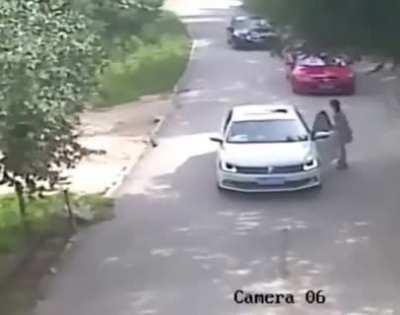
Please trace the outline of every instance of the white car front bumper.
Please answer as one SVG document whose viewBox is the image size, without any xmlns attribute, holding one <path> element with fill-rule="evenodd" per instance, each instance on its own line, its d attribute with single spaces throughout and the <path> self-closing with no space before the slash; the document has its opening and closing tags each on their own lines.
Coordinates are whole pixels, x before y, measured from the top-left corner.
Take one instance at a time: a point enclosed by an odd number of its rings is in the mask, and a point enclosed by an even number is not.
<svg viewBox="0 0 400 315">
<path fill-rule="evenodd" d="M 217 166 L 217 173 L 218 187 L 229 190 L 245 192 L 273 192 L 296 191 L 319 186 L 321 184 L 320 173 L 320 169 L 316 168 L 311 170 L 294 173 L 280 174 L 242 174 L 223 171 Z"/>
</svg>

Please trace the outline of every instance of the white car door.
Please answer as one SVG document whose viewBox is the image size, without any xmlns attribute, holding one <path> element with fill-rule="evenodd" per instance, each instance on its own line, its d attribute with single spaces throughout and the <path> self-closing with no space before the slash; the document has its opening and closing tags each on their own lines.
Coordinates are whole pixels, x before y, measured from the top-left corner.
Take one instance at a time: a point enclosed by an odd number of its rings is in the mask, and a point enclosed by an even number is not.
<svg viewBox="0 0 400 315">
<path fill-rule="evenodd" d="M 229 111 L 226 115 L 223 121 L 221 128 L 221 136 L 225 139 L 229 124 L 230 124 L 232 118 L 233 110 L 229 110 Z"/>
<path fill-rule="evenodd" d="M 319 139 L 315 140 L 315 141 L 320 159 L 321 163 L 321 169 L 322 171 L 326 171 L 332 167 L 333 163 L 337 158 L 338 156 L 338 152 L 337 137 L 335 131 L 331 131 L 331 136 L 330 134 L 329 138 L 323 139 Z"/>
<path fill-rule="evenodd" d="M 326 171 L 328 169 L 332 166 L 334 160 L 337 159 L 338 153 L 338 137 L 328 116 L 319 113 L 316 117 L 314 122 L 312 131 L 313 135 L 321 134 L 325 134 L 327 136 L 322 138 L 314 140 L 317 148 L 321 163 L 321 167 L 322 171 Z"/>
</svg>

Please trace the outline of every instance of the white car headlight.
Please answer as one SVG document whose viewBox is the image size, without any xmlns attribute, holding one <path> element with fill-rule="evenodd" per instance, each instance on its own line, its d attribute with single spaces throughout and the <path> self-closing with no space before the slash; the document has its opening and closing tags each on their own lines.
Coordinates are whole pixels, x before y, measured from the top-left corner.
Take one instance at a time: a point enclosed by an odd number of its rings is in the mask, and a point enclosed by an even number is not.
<svg viewBox="0 0 400 315">
<path fill-rule="evenodd" d="M 303 165 L 303 169 L 306 171 L 308 171 L 317 168 L 319 166 L 319 162 L 318 161 L 315 157 L 312 156 L 307 158 L 306 159 Z"/>
<path fill-rule="evenodd" d="M 219 164 L 219 165 L 221 169 L 222 170 L 226 172 L 236 173 L 237 172 L 237 168 L 232 164 L 224 161 L 220 161 Z"/>
</svg>

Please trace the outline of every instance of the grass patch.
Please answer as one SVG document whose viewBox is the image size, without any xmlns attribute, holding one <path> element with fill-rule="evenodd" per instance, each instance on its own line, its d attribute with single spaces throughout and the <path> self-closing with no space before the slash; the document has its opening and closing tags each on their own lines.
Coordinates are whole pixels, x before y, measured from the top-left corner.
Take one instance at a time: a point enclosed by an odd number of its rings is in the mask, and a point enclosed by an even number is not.
<svg viewBox="0 0 400 315">
<path fill-rule="evenodd" d="M 13 262 L 9 260 L 9 256 L 22 257 L 27 254 L 27 250 L 32 246 L 34 241 L 40 238 L 43 242 L 38 248 L 34 247 L 35 253 L 29 257 L 29 262 L 5 285 L 0 287 L 0 300 L 1 308 L 7 315 L 20 315 L 27 314 L 40 294 L 39 282 L 48 271 L 49 267 L 56 261 L 62 252 L 66 241 L 66 237 L 71 235 L 71 230 L 64 209 L 64 199 L 63 194 L 55 194 L 43 199 L 31 200 L 27 203 L 28 208 L 30 232 L 28 236 L 20 221 L 17 199 L 12 195 L 0 197 L 0 275 L 3 276 L 10 271 L 13 266 Z M 71 206 L 78 211 L 83 209 L 90 211 L 93 215 L 92 221 L 85 224 L 108 220 L 113 217 L 114 200 L 97 194 L 83 195 L 70 195 Z"/>
<path fill-rule="evenodd" d="M 21 223 L 17 199 L 12 195 L 7 195 L 0 198 L 0 254 L 8 253 L 18 251 L 19 248 L 24 246 L 27 241 L 43 235 L 56 233 L 59 226 L 56 222 L 56 214 L 59 214 L 63 204 L 61 199 L 58 195 L 50 196 L 45 199 L 39 199 L 28 201 L 28 215 L 27 219 L 33 235 L 26 235 L 26 232 Z"/>
<path fill-rule="evenodd" d="M 30 230 L 30 235 L 26 235 L 26 232 L 21 223 L 17 199 L 12 195 L 0 197 L 0 255 L 17 252 L 24 247 L 29 240 L 45 237 L 59 236 L 65 234 L 68 227 L 68 223 L 65 210 L 64 198 L 62 194 L 55 194 L 42 199 L 29 200 L 27 206 L 28 219 Z M 71 200 L 73 208 L 79 212 L 82 208 L 90 211 L 93 215 L 93 222 L 103 221 L 113 217 L 113 199 L 104 197 L 100 195 L 95 194 L 91 195 L 72 195 Z"/>
<path fill-rule="evenodd" d="M 111 57 L 110 64 L 99 77 L 100 88 L 99 95 L 93 102 L 98 107 L 113 105 L 136 100 L 144 95 L 161 93 L 170 91 L 174 86 L 182 74 L 186 66 L 190 47 L 190 41 L 185 27 L 174 14 L 165 12 L 156 21 L 143 27 L 143 31 L 137 36 L 132 36 L 131 39 L 119 43 L 111 53 Z"/>
</svg>

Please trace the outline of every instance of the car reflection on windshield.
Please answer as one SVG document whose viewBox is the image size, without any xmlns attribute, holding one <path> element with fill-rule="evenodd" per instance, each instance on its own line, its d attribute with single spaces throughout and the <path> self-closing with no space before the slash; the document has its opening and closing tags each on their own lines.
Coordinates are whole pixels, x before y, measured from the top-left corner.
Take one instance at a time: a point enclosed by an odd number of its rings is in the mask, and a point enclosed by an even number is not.
<svg viewBox="0 0 400 315">
<path fill-rule="evenodd" d="M 229 143 L 257 143 L 298 142 L 309 141 L 309 135 L 304 125 L 300 122 L 296 120 L 266 120 L 264 121 L 250 121 L 236 122 L 232 124 L 228 134 L 227 141 Z"/>
</svg>

